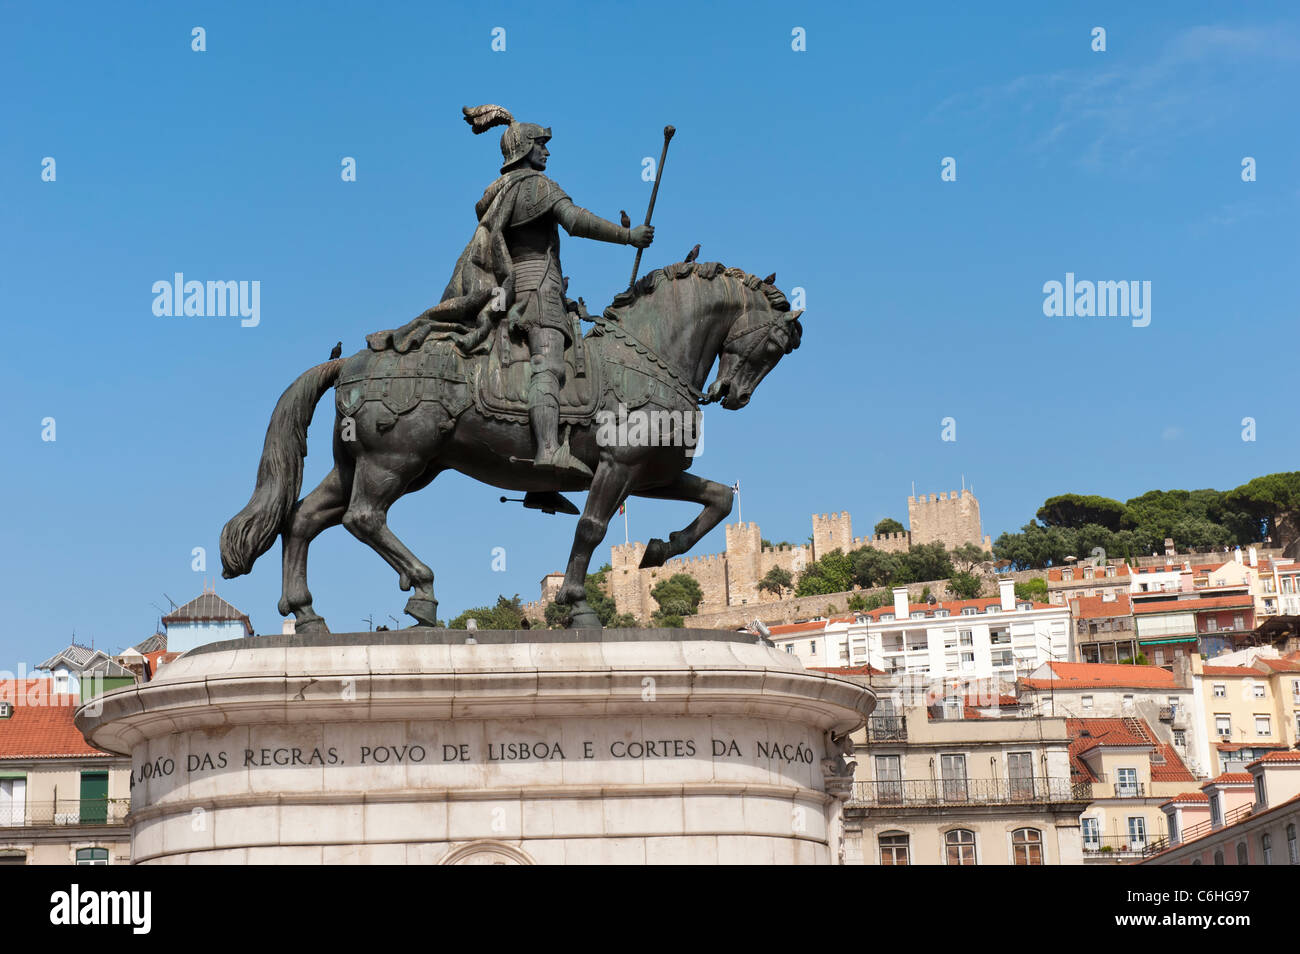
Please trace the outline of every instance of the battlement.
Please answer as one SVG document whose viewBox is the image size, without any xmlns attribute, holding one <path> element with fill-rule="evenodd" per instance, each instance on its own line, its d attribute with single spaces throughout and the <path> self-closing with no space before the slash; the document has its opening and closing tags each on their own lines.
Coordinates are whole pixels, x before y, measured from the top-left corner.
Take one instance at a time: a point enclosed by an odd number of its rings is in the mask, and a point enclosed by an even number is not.
<svg viewBox="0 0 1300 954">
<path fill-rule="evenodd" d="M 725 553 L 677 557 L 666 561 L 663 568 L 665 571 L 695 567 L 701 567 L 725 564 L 727 557 Z"/>
<path fill-rule="evenodd" d="M 920 504 L 931 504 L 943 502 L 954 502 L 964 499 L 974 500 L 974 495 L 968 488 L 960 491 L 942 492 L 937 494 L 922 495 L 918 498 L 910 495 L 907 499 L 909 507 Z"/>
</svg>

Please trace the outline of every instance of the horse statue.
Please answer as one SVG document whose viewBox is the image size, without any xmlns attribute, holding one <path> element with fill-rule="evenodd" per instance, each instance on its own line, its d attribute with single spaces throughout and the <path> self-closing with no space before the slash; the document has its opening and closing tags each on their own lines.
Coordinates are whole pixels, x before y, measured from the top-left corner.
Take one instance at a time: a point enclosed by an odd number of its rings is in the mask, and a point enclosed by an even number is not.
<svg viewBox="0 0 1300 954">
<path fill-rule="evenodd" d="M 561 396 L 561 421 L 568 429 L 572 452 L 592 470 L 591 478 L 544 471 L 532 466 L 533 442 L 522 392 L 528 362 L 513 355 L 504 325 L 485 352 L 464 354 L 452 335 L 432 335 L 409 353 L 366 350 L 307 369 L 279 398 L 269 423 L 254 490 L 248 504 L 224 526 L 220 540 L 224 578 L 247 574 L 279 535 L 282 539 L 282 615 L 294 614 L 297 632 L 329 632 L 325 620 L 314 611 L 306 573 L 308 547 L 320 532 L 339 523 L 374 550 L 398 573 L 400 590 L 413 591 L 404 610 L 422 626 L 438 626 L 433 573 L 387 527 L 387 510 L 402 496 L 422 489 L 448 468 L 499 488 L 556 498 L 562 492 L 588 491 L 557 602 L 569 608 L 570 626 L 599 629 L 599 618 L 586 601 L 584 584 L 593 552 L 605 536 L 609 521 L 629 495 L 699 503 L 704 509 L 689 526 L 648 543 L 641 567 L 656 567 L 687 551 L 730 514 L 734 495 L 728 485 L 687 473 L 695 451 L 689 440 L 674 439 L 681 422 L 698 420 L 699 405 L 717 402 L 730 411 L 746 407 L 762 378 L 802 340 L 799 314 L 776 287 L 738 269 L 693 261 L 651 271 L 618 297 L 569 351 L 574 370 Z M 319 399 L 335 386 L 334 469 L 300 501 L 307 430 Z M 640 415 L 641 433 L 622 424 L 630 415 Z M 718 374 L 706 391 L 701 390 L 716 360 Z"/>
</svg>

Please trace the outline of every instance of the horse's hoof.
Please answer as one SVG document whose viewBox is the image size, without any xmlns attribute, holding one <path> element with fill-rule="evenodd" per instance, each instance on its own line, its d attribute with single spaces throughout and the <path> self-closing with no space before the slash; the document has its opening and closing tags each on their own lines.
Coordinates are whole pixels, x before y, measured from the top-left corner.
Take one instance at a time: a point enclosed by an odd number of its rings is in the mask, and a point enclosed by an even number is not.
<svg viewBox="0 0 1300 954">
<path fill-rule="evenodd" d="M 583 602 L 574 606 L 573 610 L 568 623 L 568 628 L 575 629 L 601 629 L 602 627 L 598 614 Z"/>
<path fill-rule="evenodd" d="M 329 633 L 330 631 L 324 618 L 317 615 L 295 619 L 294 633 L 299 634 Z"/>
<path fill-rule="evenodd" d="M 649 541 L 640 564 L 640 568 L 651 568 L 663 566 L 667 559 L 669 550 L 667 543 L 660 539 L 654 538 Z"/>
<path fill-rule="evenodd" d="M 438 626 L 437 613 L 438 602 L 436 600 L 417 597 L 411 597 L 405 607 L 405 612 L 417 620 L 417 624 L 421 626 L 434 627 Z"/>
</svg>

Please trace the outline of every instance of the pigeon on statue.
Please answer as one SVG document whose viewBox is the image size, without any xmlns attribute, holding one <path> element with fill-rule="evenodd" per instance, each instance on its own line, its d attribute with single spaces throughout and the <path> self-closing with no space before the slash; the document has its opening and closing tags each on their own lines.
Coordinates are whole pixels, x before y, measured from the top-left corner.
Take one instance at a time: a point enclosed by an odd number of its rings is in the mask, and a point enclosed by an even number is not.
<svg viewBox="0 0 1300 954">
<path fill-rule="evenodd" d="M 684 262 L 688 263 L 692 263 L 696 261 L 700 252 L 700 245 L 698 242 L 687 254 L 684 259 Z"/>
<path fill-rule="evenodd" d="M 338 341 L 330 353 L 329 360 L 335 360 L 341 357 L 342 349 L 342 342 Z"/>
<path fill-rule="evenodd" d="M 630 228 L 631 224 L 631 220 L 628 214 L 625 210 L 620 210 L 620 219 L 621 225 L 625 228 Z"/>
</svg>

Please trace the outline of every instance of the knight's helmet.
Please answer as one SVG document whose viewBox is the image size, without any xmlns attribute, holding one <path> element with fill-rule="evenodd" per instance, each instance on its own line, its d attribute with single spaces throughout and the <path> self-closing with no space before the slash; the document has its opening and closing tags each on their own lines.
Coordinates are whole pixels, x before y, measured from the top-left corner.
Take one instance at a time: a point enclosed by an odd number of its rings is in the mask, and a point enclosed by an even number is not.
<svg viewBox="0 0 1300 954">
<path fill-rule="evenodd" d="M 496 126 L 507 125 L 500 142 L 503 159 L 502 174 L 526 158 L 535 143 L 548 141 L 551 137 L 551 129 L 531 123 L 518 123 L 509 111 L 498 105 L 489 104 L 476 107 L 463 107 L 464 118 L 476 135 Z"/>
</svg>

